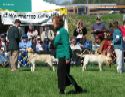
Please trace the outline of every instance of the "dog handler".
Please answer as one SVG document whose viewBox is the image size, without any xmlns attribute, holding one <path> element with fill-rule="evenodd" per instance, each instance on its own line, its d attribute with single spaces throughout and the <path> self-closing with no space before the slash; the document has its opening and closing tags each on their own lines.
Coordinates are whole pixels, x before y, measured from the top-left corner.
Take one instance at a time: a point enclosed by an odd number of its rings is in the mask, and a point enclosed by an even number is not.
<svg viewBox="0 0 125 97">
<path fill-rule="evenodd" d="M 75 93 L 79 93 L 83 91 L 81 87 L 79 86 L 78 85 L 71 75 L 69 74 L 70 72 L 70 64 L 71 50 L 69 40 L 69 35 L 66 29 L 63 27 L 64 25 L 63 17 L 61 16 L 54 16 L 52 20 L 55 32 L 56 32 L 56 35 L 54 40 L 54 44 L 56 51 L 56 58 L 58 58 L 59 62 L 58 61 L 57 73 L 58 83 L 59 93 L 61 94 L 65 94 L 65 87 L 70 85 L 71 83 L 75 88 Z"/>
<path fill-rule="evenodd" d="M 19 47 L 20 35 L 18 27 L 20 26 L 21 22 L 19 19 L 16 19 L 14 23 L 14 26 L 10 27 L 8 30 L 7 36 L 9 43 L 8 49 L 9 51 L 10 56 L 9 59 L 11 67 L 11 71 L 16 71 L 17 67 L 17 62 Z"/>
</svg>

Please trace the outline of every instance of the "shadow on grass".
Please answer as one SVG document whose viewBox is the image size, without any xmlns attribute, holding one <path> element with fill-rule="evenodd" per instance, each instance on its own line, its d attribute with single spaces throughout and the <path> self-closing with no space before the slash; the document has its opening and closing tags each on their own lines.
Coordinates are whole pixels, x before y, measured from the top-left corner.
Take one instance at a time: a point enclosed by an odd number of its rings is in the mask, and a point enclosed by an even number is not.
<svg viewBox="0 0 125 97">
<path fill-rule="evenodd" d="M 19 71 L 31 71 L 31 69 L 27 67 L 28 68 L 24 68 Z"/>
<path fill-rule="evenodd" d="M 66 93 L 67 94 L 83 94 L 88 93 L 88 90 L 86 89 L 84 89 L 81 91 L 76 92 L 75 90 L 71 90 Z"/>
<path fill-rule="evenodd" d="M 44 63 L 39 63 L 41 64 L 37 63 L 35 66 L 35 71 L 40 70 L 37 68 L 48 68 L 48 70 L 52 70 L 52 69 L 48 64 Z M 22 71 L 31 71 L 31 67 L 30 66 L 26 66 L 24 67 L 20 67 L 19 70 Z M 56 65 L 54 65 L 54 66 L 56 70 Z"/>
</svg>

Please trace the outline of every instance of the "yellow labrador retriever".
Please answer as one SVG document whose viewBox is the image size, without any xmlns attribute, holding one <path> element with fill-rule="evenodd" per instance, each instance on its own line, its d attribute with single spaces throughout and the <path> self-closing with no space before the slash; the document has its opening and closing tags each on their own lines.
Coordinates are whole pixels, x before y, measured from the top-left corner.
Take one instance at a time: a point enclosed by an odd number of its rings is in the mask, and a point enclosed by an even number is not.
<svg viewBox="0 0 125 97">
<path fill-rule="evenodd" d="M 100 54 L 87 54 L 85 55 L 80 55 L 80 57 L 84 57 L 83 65 L 82 70 L 85 71 L 88 63 L 90 62 L 94 62 L 98 63 L 99 67 L 99 70 L 102 71 L 102 65 L 105 64 L 110 65 L 112 62 L 112 58 L 108 56 Z"/>
<path fill-rule="evenodd" d="M 28 53 L 28 59 L 31 64 L 31 71 L 34 71 L 35 69 L 35 65 L 36 61 L 42 61 L 46 63 L 51 67 L 53 71 L 55 71 L 55 67 L 53 66 L 53 62 L 57 59 L 53 58 L 55 57 L 49 54 L 40 54 L 32 53 Z"/>
</svg>

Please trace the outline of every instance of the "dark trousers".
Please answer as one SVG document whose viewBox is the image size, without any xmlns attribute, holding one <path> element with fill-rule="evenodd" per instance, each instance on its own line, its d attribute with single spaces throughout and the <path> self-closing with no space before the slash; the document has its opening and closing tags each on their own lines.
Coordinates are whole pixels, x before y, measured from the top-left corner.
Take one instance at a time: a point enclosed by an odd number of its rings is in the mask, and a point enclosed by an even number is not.
<svg viewBox="0 0 125 97">
<path fill-rule="evenodd" d="M 65 58 L 59 58 L 58 66 L 57 70 L 58 84 L 58 88 L 61 90 L 65 90 L 65 87 L 70 85 L 71 84 L 75 86 L 77 86 L 77 84 L 73 77 L 70 75 L 70 64 L 66 64 L 66 62 Z"/>
</svg>

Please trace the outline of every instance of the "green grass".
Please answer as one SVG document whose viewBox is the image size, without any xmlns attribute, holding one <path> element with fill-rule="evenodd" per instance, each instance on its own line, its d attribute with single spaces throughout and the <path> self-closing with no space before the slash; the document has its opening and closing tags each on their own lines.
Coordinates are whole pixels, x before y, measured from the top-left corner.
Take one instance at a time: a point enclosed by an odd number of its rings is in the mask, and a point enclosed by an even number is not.
<svg viewBox="0 0 125 97">
<path fill-rule="evenodd" d="M 28 71 L 31 69 L 24 68 L 19 70 L 15 72 L 11 72 L 9 68 L 0 68 L 0 97 L 58 97 L 62 96 L 58 94 L 57 81 L 57 79 L 56 72 L 54 72 L 48 69 L 49 68 L 44 66 L 44 67 L 40 66 L 42 67 L 37 67 L 35 72 Z M 104 71 L 100 72 L 99 70 L 98 72 L 98 67 L 90 65 L 87 70 L 88 71 L 82 72 L 80 66 L 76 67 L 76 66 L 71 67 L 71 73 L 80 85 L 88 90 L 88 92 L 87 93 L 71 95 L 72 94 L 67 94 L 64 96 L 71 97 L 113 97 L 124 97 L 125 93 L 125 74 L 118 74 L 116 71 L 114 65 L 112 68 L 106 67 L 104 67 Z M 71 87 L 67 87 L 66 90 L 67 91 L 74 89 L 72 85 Z"/>
</svg>

